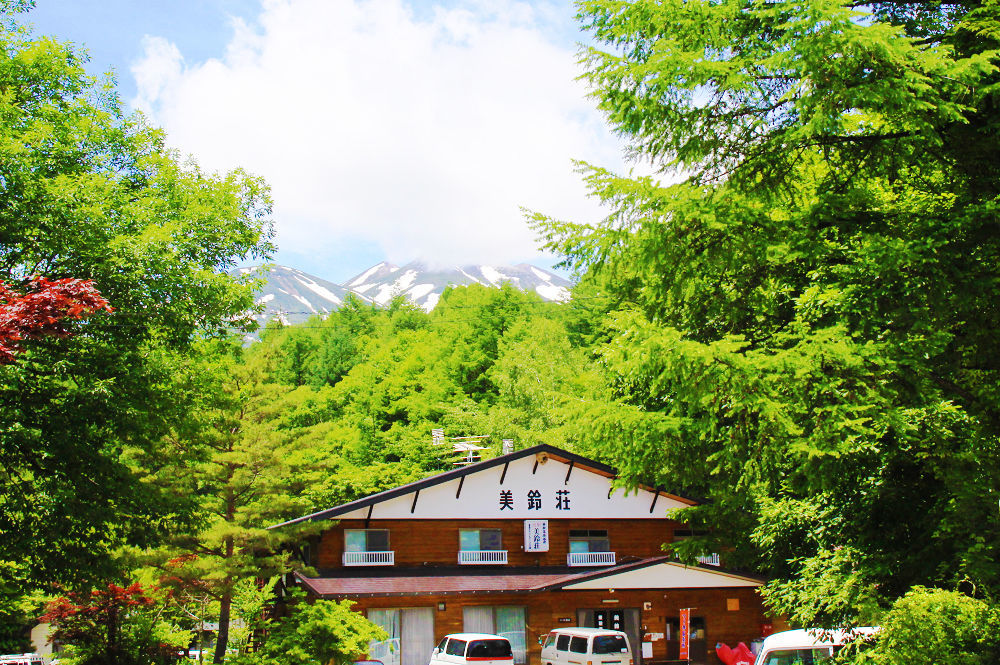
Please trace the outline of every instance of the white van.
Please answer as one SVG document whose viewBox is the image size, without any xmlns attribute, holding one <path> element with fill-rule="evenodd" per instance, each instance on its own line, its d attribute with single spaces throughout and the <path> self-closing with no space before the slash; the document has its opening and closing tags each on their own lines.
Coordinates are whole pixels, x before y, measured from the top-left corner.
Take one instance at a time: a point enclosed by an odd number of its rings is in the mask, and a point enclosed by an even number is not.
<svg viewBox="0 0 1000 665">
<path fill-rule="evenodd" d="M 507 638 L 498 635 L 477 633 L 456 633 L 445 636 L 431 654 L 430 665 L 465 665 L 470 662 L 479 665 L 513 665 L 513 654 L 510 642 Z"/>
<path fill-rule="evenodd" d="M 543 665 L 632 665 L 632 657 L 627 637 L 624 632 L 604 629 L 572 627 L 551 630 L 542 642 L 541 661 Z"/>
<path fill-rule="evenodd" d="M 856 639 L 874 635 L 879 629 L 875 627 L 860 627 L 849 631 L 824 631 L 820 629 L 804 629 L 785 631 L 773 634 L 764 639 L 753 665 L 818 665 L 831 658 L 836 651 L 845 644 Z"/>
</svg>

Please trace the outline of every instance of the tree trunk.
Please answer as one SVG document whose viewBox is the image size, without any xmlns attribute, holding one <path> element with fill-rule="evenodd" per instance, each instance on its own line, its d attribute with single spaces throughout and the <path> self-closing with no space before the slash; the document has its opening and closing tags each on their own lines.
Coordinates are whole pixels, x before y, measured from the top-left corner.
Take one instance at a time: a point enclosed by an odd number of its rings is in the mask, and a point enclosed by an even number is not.
<svg viewBox="0 0 1000 665">
<path fill-rule="evenodd" d="M 232 591 L 228 590 L 223 593 L 220 599 L 219 624 L 213 662 L 216 665 L 220 665 L 224 660 L 228 644 L 232 595 Z"/>
</svg>

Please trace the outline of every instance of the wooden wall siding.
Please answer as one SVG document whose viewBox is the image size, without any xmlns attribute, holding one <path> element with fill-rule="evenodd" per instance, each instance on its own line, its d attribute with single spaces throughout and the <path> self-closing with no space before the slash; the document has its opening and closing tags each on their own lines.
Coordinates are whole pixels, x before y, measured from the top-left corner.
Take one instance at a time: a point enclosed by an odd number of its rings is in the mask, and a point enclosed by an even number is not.
<svg viewBox="0 0 1000 665">
<path fill-rule="evenodd" d="M 667 619 L 678 619 L 680 608 L 693 607 L 692 616 L 705 618 L 708 663 L 720 663 L 714 653 L 715 644 L 721 642 L 734 648 L 739 641 L 747 643 L 761 636 L 761 625 L 768 622 L 758 595 L 753 588 L 718 589 L 590 591 L 562 591 L 527 594 L 496 594 L 476 596 L 429 596 L 356 599 L 355 610 L 365 614 L 370 608 L 435 607 L 434 633 L 436 643 L 446 634 L 463 631 L 463 608 L 467 606 L 523 606 L 527 608 L 527 641 L 529 661 L 532 665 L 540 665 L 540 648 L 537 638 L 555 628 L 577 625 L 577 609 L 640 609 L 640 623 L 645 633 L 665 633 Z M 654 662 L 676 657 L 676 642 L 669 644 L 662 639 L 652 642 Z M 731 598 L 739 601 L 739 610 L 729 610 L 727 602 Z M 445 611 L 436 610 L 439 602 L 445 603 Z M 560 622 L 559 618 L 569 618 L 571 622 Z M 611 604 L 605 600 L 618 600 Z"/>
<path fill-rule="evenodd" d="M 508 566 L 565 566 L 569 545 L 569 530 L 574 529 L 607 529 L 612 550 L 620 563 L 627 557 L 644 558 L 663 555 L 662 544 L 671 541 L 674 528 L 683 528 L 680 524 L 669 520 L 602 520 L 569 519 L 565 520 L 549 520 L 550 550 L 544 553 L 523 552 L 523 520 L 372 520 L 368 527 L 374 529 L 390 529 L 390 548 L 395 552 L 395 567 L 410 567 L 427 565 L 456 566 L 460 529 L 501 529 L 503 546 L 508 552 Z M 364 520 L 343 520 L 335 527 L 322 534 L 316 564 L 320 569 L 341 567 L 344 548 L 344 529 L 364 529 Z M 466 566 L 473 570 L 479 566 Z"/>
</svg>

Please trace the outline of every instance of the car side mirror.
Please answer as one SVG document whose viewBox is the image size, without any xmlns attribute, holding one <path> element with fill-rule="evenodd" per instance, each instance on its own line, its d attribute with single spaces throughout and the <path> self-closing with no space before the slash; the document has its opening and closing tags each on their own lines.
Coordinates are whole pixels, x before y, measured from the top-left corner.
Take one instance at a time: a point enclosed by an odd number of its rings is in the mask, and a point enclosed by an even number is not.
<svg viewBox="0 0 1000 665">
<path fill-rule="evenodd" d="M 538 639 L 538 643 L 539 645 L 543 645 L 544 643 L 544 636 L 539 636 Z"/>
</svg>

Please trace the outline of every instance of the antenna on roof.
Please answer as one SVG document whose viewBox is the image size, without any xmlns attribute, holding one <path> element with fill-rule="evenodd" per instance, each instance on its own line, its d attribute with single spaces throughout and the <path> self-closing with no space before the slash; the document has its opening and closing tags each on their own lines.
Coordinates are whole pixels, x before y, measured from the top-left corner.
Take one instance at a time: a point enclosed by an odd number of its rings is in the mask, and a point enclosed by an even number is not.
<svg viewBox="0 0 1000 665">
<path fill-rule="evenodd" d="M 431 430 L 432 438 L 432 444 L 436 446 L 446 445 L 450 441 L 452 448 L 452 453 L 464 453 L 464 456 L 458 461 L 453 462 L 453 465 L 467 465 L 480 461 L 481 457 L 476 451 L 483 450 L 486 448 L 477 444 L 490 437 L 486 435 L 457 437 L 444 437 L 444 428 L 437 428 Z"/>
</svg>

